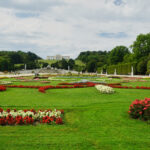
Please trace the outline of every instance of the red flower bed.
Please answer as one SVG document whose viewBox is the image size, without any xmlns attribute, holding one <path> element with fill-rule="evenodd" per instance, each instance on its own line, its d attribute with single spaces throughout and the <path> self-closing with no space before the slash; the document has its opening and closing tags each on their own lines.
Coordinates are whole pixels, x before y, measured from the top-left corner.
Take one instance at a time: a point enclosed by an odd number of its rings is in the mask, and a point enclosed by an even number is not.
<svg viewBox="0 0 150 150">
<path fill-rule="evenodd" d="M 64 110 L 55 110 L 53 111 L 49 109 L 47 110 L 41 110 L 35 111 L 34 109 L 28 110 L 21 110 L 17 111 L 16 109 L 12 110 L 8 109 L 5 111 L 1 108 L 0 109 L 0 125 L 21 125 L 34 124 L 38 123 L 55 124 L 63 124 L 62 115 L 64 114 Z"/>
<path fill-rule="evenodd" d="M 0 91 L 6 91 L 6 87 L 4 86 L 0 86 Z"/>
<path fill-rule="evenodd" d="M 146 120 L 150 120 L 150 98 L 145 98 L 144 100 L 140 100 L 136 99 L 137 100 L 133 101 L 129 108 L 129 111 L 128 112 L 131 117 L 137 119 Z"/>
<path fill-rule="evenodd" d="M 130 86 L 124 86 L 118 85 L 120 86 L 117 85 L 109 84 L 107 85 L 113 88 L 119 88 L 132 89 L 150 89 L 150 87 L 138 86 L 134 87 Z"/>
<path fill-rule="evenodd" d="M 68 88 L 82 88 L 89 87 L 93 87 L 98 84 L 101 84 L 99 83 L 87 82 L 85 83 L 59 83 L 58 85 L 54 86 L 50 85 L 44 86 L 33 86 L 17 85 L 6 85 L 6 87 L 15 88 L 33 88 L 38 89 L 39 92 L 45 93 L 45 91 L 49 89 L 53 89 Z M 121 86 L 121 84 L 119 83 L 113 83 L 109 84 L 103 84 L 109 86 L 113 88 L 117 88 L 132 89 L 150 89 L 150 87 L 146 87 L 140 86 L 142 87 L 138 86 L 137 87 L 127 86 Z M 4 87 L 4 85 L 2 89 L 6 88 Z"/>
<path fill-rule="evenodd" d="M 19 85 L 8 85 L 5 87 L 16 88 L 40 88 L 42 86 L 31 86 Z"/>
<path fill-rule="evenodd" d="M 50 86 L 52 85 L 48 86 L 42 86 L 39 88 L 39 92 L 45 93 L 45 90 L 52 89 L 68 88 L 80 88 L 89 87 L 93 87 L 97 84 L 90 82 L 86 82 L 88 83 L 60 83 L 56 86 Z M 61 85 L 63 86 L 60 86 Z"/>
</svg>

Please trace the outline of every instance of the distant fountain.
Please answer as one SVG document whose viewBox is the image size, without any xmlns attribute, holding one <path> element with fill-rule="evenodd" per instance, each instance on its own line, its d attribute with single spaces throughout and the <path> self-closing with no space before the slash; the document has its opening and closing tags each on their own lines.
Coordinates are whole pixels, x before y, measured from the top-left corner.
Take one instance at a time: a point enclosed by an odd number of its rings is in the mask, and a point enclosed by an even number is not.
<svg viewBox="0 0 150 150">
<path fill-rule="evenodd" d="M 70 71 L 70 66 L 68 66 L 68 71 Z"/>
<path fill-rule="evenodd" d="M 26 70 L 27 66 L 25 63 L 25 67 L 24 70 Z"/>
<path fill-rule="evenodd" d="M 115 68 L 114 75 L 117 75 L 116 69 Z"/>
<path fill-rule="evenodd" d="M 106 75 L 109 75 L 107 73 L 107 69 L 106 71 Z"/>
<path fill-rule="evenodd" d="M 131 70 L 131 75 L 133 78 L 134 74 L 134 70 L 132 65 Z"/>
</svg>

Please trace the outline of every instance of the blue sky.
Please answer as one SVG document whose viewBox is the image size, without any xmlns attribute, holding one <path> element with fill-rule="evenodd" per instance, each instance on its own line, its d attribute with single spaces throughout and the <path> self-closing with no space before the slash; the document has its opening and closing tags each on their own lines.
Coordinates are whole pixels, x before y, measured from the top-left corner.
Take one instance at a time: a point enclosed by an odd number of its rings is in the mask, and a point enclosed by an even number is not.
<svg viewBox="0 0 150 150">
<path fill-rule="evenodd" d="M 135 41 L 137 35 L 141 33 L 145 34 L 150 32 L 150 10 L 149 8 L 150 4 L 150 0 L 81 0 L 0 0 L 0 50 L 17 50 L 30 51 L 34 52 L 44 58 L 46 58 L 46 56 L 59 54 L 72 56 L 72 58 L 76 58 L 81 51 L 92 50 L 110 50 L 119 45 L 124 45 L 128 47 Z"/>
</svg>

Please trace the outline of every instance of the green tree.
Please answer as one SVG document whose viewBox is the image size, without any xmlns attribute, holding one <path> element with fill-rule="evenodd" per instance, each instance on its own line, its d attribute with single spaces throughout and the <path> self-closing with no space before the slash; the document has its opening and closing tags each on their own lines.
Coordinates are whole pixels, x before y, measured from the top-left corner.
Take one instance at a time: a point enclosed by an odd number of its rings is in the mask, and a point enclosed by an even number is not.
<svg viewBox="0 0 150 150">
<path fill-rule="evenodd" d="M 10 52 L 10 54 L 8 55 L 10 58 L 11 63 L 15 64 L 19 64 L 24 62 L 23 61 L 22 58 L 20 54 L 16 52 Z"/>
<path fill-rule="evenodd" d="M 64 59 L 63 59 L 59 62 L 61 62 L 61 69 L 66 69 L 67 71 L 68 67 L 68 62 Z"/>
<path fill-rule="evenodd" d="M 138 60 L 142 57 L 144 56 L 148 56 L 150 53 L 150 33 L 146 34 L 141 34 L 137 36 L 136 41 L 134 41 L 133 45 L 131 45 L 132 50 L 134 55 L 136 59 L 137 60 Z"/>
<path fill-rule="evenodd" d="M 6 57 L 1 57 L 0 55 L 0 71 L 10 71 L 14 69 L 14 65 L 10 62 L 10 59 Z"/>
<path fill-rule="evenodd" d="M 42 68 L 47 67 L 49 64 L 45 62 L 42 63 Z"/>
<path fill-rule="evenodd" d="M 73 59 L 69 59 L 68 64 L 68 65 L 72 71 L 73 67 L 74 69 L 75 61 Z"/>
<path fill-rule="evenodd" d="M 97 69 L 96 62 L 95 60 L 91 60 L 91 61 L 87 63 L 87 71 L 90 72 L 96 72 Z"/>
<path fill-rule="evenodd" d="M 145 60 L 140 60 L 137 65 L 137 70 L 138 74 L 145 75 L 147 70 L 147 61 Z"/>
<path fill-rule="evenodd" d="M 108 63 L 111 65 L 116 64 L 120 62 L 123 62 L 125 56 L 129 54 L 130 54 L 130 53 L 127 47 L 123 46 L 116 46 L 115 48 L 110 51 L 108 58 Z"/>
<path fill-rule="evenodd" d="M 150 59 L 147 63 L 147 74 L 150 74 Z"/>
</svg>

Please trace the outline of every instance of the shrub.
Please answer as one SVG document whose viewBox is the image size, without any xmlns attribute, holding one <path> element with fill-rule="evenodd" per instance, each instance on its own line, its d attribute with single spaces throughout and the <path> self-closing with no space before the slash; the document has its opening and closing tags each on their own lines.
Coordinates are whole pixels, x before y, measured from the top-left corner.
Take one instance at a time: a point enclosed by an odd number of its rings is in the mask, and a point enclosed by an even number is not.
<svg viewBox="0 0 150 150">
<path fill-rule="evenodd" d="M 148 120 L 150 120 L 150 98 L 145 98 L 144 100 L 140 100 L 136 99 L 137 100 L 133 101 L 129 108 L 129 111 L 128 112 L 131 117 L 135 119 Z"/>
</svg>

